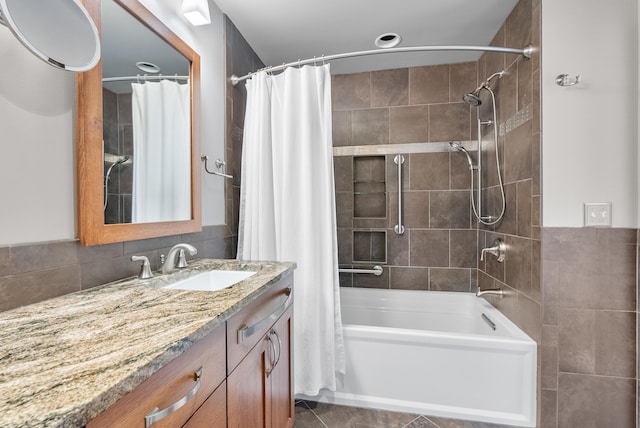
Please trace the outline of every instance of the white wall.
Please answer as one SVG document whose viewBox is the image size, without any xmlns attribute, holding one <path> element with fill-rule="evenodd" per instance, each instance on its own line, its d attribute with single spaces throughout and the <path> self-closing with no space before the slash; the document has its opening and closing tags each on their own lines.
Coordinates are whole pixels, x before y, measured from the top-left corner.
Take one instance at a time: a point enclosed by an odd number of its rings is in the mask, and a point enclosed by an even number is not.
<svg viewBox="0 0 640 428">
<path fill-rule="evenodd" d="M 0 245 L 4 245 L 76 238 L 75 151 L 75 85 L 73 73 L 56 70 L 37 59 L 14 38 L 6 27 L 0 26 L 0 145 L 1 152 L 0 177 Z M 224 41 L 223 16 L 215 4 L 210 2 L 212 25 L 192 28 L 179 13 L 179 0 L 142 0 L 143 4 L 201 55 L 201 122 L 202 152 L 213 158 L 224 158 Z M 222 179 L 208 176 L 203 172 L 202 178 L 203 202 L 203 225 L 224 224 L 224 195 Z"/>
<path fill-rule="evenodd" d="M 543 226 L 548 227 L 583 227 L 583 202 L 612 202 L 613 227 L 638 227 L 638 8 L 637 0 L 584 1 L 580 0 L 542 0 L 542 55 L 543 207 Z M 564 73 L 582 76 L 582 82 L 574 87 L 558 87 L 555 82 L 556 75 Z"/>
</svg>

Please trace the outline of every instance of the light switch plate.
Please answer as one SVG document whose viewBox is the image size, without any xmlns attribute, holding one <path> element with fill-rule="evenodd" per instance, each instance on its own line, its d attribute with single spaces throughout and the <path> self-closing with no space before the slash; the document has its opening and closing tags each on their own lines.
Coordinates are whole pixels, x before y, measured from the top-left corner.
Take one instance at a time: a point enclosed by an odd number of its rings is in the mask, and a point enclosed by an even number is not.
<svg viewBox="0 0 640 428">
<path fill-rule="evenodd" d="M 611 217 L 612 203 L 585 203 L 584 207 L 585 227 L 612 227 L 612 222 Z"/>
</svg>

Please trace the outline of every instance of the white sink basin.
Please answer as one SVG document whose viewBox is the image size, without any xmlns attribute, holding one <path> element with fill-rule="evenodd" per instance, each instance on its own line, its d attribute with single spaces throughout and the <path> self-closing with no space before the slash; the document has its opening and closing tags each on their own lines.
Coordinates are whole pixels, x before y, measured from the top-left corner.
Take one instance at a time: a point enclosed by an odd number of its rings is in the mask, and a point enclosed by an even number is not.
<svg viewBox="0 0 640 428">
<path fill-rule="evenodd" d="M 240 271 L 214 270 L 201 273 L 193 276 L 168 285 L 163 287 L 167 289 L 174 289 L 198 291 L 217 291 L 231 286 L 255 274 L 255 272 L 249 271 Z"/>
</svg>

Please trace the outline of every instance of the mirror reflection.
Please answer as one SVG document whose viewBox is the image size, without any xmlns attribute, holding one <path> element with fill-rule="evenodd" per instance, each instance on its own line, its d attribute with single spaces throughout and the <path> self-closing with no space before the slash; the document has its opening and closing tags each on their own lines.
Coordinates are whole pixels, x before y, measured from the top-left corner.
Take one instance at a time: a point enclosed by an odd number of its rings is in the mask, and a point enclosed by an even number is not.
<svg viewBox="0 0 640 428">
<path fill-rule="evenodd" d="M 103 150 L 104 224 L 158 222 L 187 220 L 191 218 L 191 94 L 189 77 L 190 61 L 113 0 L 102 0 L 102 34 Z"/>
</svg>

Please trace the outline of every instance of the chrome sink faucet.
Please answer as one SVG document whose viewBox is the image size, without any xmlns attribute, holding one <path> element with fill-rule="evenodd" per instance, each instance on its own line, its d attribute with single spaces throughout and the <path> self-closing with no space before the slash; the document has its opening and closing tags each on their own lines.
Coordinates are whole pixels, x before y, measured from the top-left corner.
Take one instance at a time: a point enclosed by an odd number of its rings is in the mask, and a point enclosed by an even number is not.
<svg viewBox="0 0 640 428">
<path fill-rule="evenodd" d="M 189 244 L 184 243 L 180 243 L 175 245 L 170 249 L 162 266 L 161 267 L 161 272 L 164 274 L 171 273 L 176 266 L 176 256 L 180 253 L 184 256 L 184 251 L 188 252 L 192 256 L 197 254 L 197 249 Z M 186 261 L 185 263 L 181 263 L 182 267 L 186 267 Z"/>
</svg>

